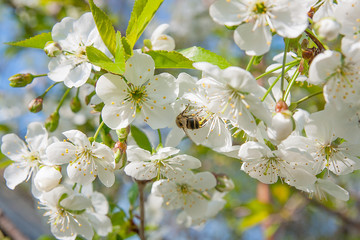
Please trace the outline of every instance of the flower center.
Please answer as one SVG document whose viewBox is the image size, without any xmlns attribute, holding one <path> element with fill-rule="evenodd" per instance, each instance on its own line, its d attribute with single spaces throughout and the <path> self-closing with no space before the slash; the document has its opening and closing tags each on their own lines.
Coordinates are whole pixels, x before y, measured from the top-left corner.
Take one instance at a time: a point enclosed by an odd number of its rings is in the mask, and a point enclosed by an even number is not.
<svg viewBox="0 0 360 240">
<path fill-rule="evenodd" d="M 264 2 L 257 2 L 253 8 L 253 12 L 256 14 L 265 14 L 267 11 L 267 7 L 266 7 Z"/>
<path fill-rule="evenodd" d="M 147 100 L 147 96 L 148 96 L 146 91 L 146 87 L 144 85 L 139 87 L 131 84 L 129 84 L 128 92 L 128 96 L 126 100 L 128 100 L 137 105 L 138 108 L 139 106 L 139 105 Z"/>
<path fill-rule="evenodd" d="M 187 194 L 191 192 L 189 186 L 187 184 L 183 184 L 178 186 L 178 191 L 182 193 L 183 194 Z"/>
</svg>

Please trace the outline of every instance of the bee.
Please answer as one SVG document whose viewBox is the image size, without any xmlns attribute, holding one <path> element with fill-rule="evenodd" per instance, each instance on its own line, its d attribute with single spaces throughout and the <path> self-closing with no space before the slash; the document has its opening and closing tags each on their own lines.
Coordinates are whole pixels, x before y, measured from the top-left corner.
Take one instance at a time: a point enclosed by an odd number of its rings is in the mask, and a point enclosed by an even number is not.
<svg viewBox="0 0 360 240">
<path fill-rule="evenodd" d="M 190 114 L 188 110 L 189 106 L 188 104 L 184 111 L 179 114 L 176 118 L 176 123 L 178 127 L 183 129 L 186 133 L 186 130 L 194 130 L 198 129 L 202 127 L 207 123 L 207 119 L 199 116 L 200 111 L 196 113 Z"/>
</svg>

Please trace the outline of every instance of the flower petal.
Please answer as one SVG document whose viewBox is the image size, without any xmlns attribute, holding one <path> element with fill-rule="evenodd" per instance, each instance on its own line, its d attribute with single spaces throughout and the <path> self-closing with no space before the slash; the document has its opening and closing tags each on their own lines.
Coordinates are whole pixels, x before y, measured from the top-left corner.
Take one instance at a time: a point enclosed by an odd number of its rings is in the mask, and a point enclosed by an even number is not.
<svg viewBox="0 0 360 240">
<path fill-rule="evenodd" d="M 104 121 L 107 126 L 113 129 L 119 129 L 127 127 L 135 118 L 136 110 L 133 106 L 133 104 L 129 102 L 123 102 L 125 103 L 119 106 L 115 105 L 105 105 L 103 109 L 102 110 L 102 117 Z"/>
<path fill-rule="evenodd" d="M 133 84 L 136 86 L 140 86 L 155 75 L 154 74 L 155 65 L 154 61 L 149 55 L 136 52 L 134 52 L 134 55 L 128 59 L 126 63 L 124 76 L 128 82 Z"/>
<path fill-rule="evenodd" d="M 120 105 L 124 98 L 125 99 L 127 95 L 127 91 L 128 87 L 124 79 L 120 76 L 108 73 L 103 75 L 98 79 L 96 86 L 96 94 L 103 100 L 105 104 L 112 104 L 113 102 Z"/>
<path fill-rule="evenodd" d="M 33 122 L 28 125 L 28 127 L 26 137 L 26 141 L 28 144 L 31 151 L 38 151 L 46 148 L 47 144 L 48 134 L 45 128 L 42 123 L 37 122 Z"/>
<path fill-rule="evenodd" d="M 5 177 L 7 187 L 13 190 L 16 186 L 24 181 L 28 178 L 29 170 L 30 172 L 30 167 L 28 166 L 24 166 L 14 163 L 16 164 L 12 164 L 7 167 L 4 172 L 4 179 Z"/>
<path fill-rule="evenodd" d="M 12 134 L 7 134 L 2 137 L 2 139 L 1 152 L 5 155 L 10 159 L 14 161 L 22 161 L 24 155 L 28 155 L 29 151 L 23 140 L 21 140 L 16 134 L 10 133 Z"/>
</svg>

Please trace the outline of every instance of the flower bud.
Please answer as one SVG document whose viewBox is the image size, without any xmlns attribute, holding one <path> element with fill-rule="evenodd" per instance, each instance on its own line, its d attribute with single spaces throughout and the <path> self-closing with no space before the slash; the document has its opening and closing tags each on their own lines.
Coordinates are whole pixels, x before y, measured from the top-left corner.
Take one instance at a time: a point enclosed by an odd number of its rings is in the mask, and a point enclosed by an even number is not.
<svg viewBox="0 0 360 240">
<path fill-rule="evenodd" d="M 168 35 L 164 34 L 164 33 L 169 26 L 168 24 L 162 24 L 156 28 L 153 33 L 151 37 L 151 40 L 152 50 L 158 50 L 173 51 L 175 48 L 175 42 L 173 38 Z"/>
<path fill-rule="evenodd" d="M 59 44 L 59 43 L 52 41 L 48 41 L 45 46 L 44 49 L 45 53 L 50 57 L 55 57 L 59 55 L 62 51 L 62 49 L 60 45 Z"/>
<path fill-rule="evenodd" d="M 280 112 L 278 112 L 273 116 L 270 129 L 269 127 L 267 131 L 267 132 L 270 139 L 276 141 L 276 142 L 280 142 L 288 137 L 292 132 L 294 128 L 294 120 L 292 119 L 292 115 L 290 111 L 288 110 L 284 110 Z"/>
<path fill-rule="evenodd" d="M 45 121 L 45 128 L 50 132 L 52 132 L 56 130 L 58 126 L 59 122 L 59 117 L 60 119 L 59 113 L 56 111 L 52 113 Z"/>
<path fill-rule="evenodd" d="M 29 111 L 33 113 L 36 113 L 41 111 L 43 107 L 43 97 L 40 96 L 36 98 L 31 101 L 28 106 Z"/>
<path fill-rule="evenodd" d="M 59 185 L 62 178 L 61 169 L 60 167 L 48 166 L 41 166 L 40 169 L 37 173 L 34 179 L 34 183 L 37 189 L 44 192 L 47 192 L 51 190 Z"/>
<path fill-rule="evenodd" d="M 34 76 L 32 74 L 28 73 L 24 74 L 16 74 L 10 77 L 9 79 L 10 83 L 9 85 L 12 87 L 24 87 L 29 84 L 33 82 Z"/>
<path fill-rule="evenodd" d="M 228 192 L 234 189 L 234 187 L 235 187 L 233 182 L 227 175 L 223 174 L 215 174 L 215 176 L 217 181 L 217 185 L 215 187 L 216 190 L 220 192 Z"/>
<path fill-rule="evenodd" d="M 122 142 L 118 141 L 115 145 L 113 149 L 113 150 L 115 157 L 115 169 L 120 169 L 124 167 L 125 167 L 127 161 L 127 157 L 126 152 L 127 146 L 126 142 Z"/>
<path fill-rule="evenodd" d="M 80 100 L 78 96 L 74 96 L 76 97 L 73 97 L 70 103 L 70 107 L 72 111 L 72 112 L 76 113 L 80 111 L 81 109 L 81 104 Z"/>
<path fill-rule="evenodd" d="M 128 127 L 116 130 L 117 135 L 120 142 L 126 142 L 128 136 L 130 132 L 130 126 L 126 126 Z"/>
<path fill-rule="evenodd" d="M 288 106 L 287 105 L 283 100 L 279 100 L 276 104 L 275 108 L 275 112 L 281 112 L 287 110 L 288 110 Z"/>
<path fill-rule="evenodd" d="M 341 27 L 339 23 L 333 18 L 327 17 L 329 18 L 323 18 L 318 22 L 315 24 L 314 28 L 316 31 L 319 37 L 320 37 L 328 41 L 332 41 L 332 40 L 336 39 L 339 34 L 340 29 Z"/>
</svg>

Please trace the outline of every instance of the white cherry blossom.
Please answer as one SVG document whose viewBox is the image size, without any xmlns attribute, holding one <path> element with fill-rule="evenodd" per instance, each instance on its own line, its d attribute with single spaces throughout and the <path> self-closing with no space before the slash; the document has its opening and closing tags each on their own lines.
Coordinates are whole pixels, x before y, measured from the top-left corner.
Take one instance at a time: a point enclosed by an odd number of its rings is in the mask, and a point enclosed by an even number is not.
<svg viewBox="0 0 360 240">
<path fill-rule="evenodd" d="M 271 31 L 275 32 L 283 37 L 291 38 L 295 38 L 301 34 L 306 28 L 308 24 L 307 19 L 307 6 L 305 1 L 297 0 L 216 0 L 210 7 L 210 15 L 217 23 L 229 26 L 238 26 L 234 33 L 234 39 L 236 44 L 249 55 L 261 55 L 269 51 L 272 39 L 272 35 Z"/>
<path fill-rule="evenodd" d="M 206 212 L 208 205 L 208 200 L 204 197 L 203 192 L 213 189 L 216 185 L 216 180 L 213 174 L 209 172 L 202 172 L 195 174 L 189 171 L 178 173 L 171 181 L 167 180 L 160 180 L 153 183 L 152 190 L 152 194 L 163 198 L 163 207 L 169 210 L 182 208 L 186 213 L 188 215 L 195 218 L 203 216 Z"/>
<path fill-rule="evenodd" d="M 47 192 L 51 190 L 59 185 L 62 178 L 61 170 L 57 167 L 49 166 L 42 166 L 38 172 L 37 173 L 34 179 L 34 183 L 37 189 L 43 192 Z"/>
<path fill-rule="evenodd" d="M 198 69 L 203 71 L 203 78 L 199 80 L 199 84 L 206 90 L 208 101 L 210 102 L 212 111 L 219 114 L 223 118 L 229 120 L 234 126 L 244 130 L 248 135 L 253 136 L 257 133 L 257 128 L 254 115 L 268 124 L 271 119 L 271 115 L 266 106 L 260 99 L 266 91 L 258 85 L 254 77 L 247 71 L 238 67 L 229 67 L 223 70 L 213 64 L 202 62 L 204 63 L 195 63 L 194 66 Z"/>
<path fill-rule="evenodd" d="M 170 36 L 163 33 L 169 28 L 169 24 L 161 24 L 155 29 L 151 36 L 152 51 L 153 50 L 160 50 L 173 51 L 175 48 L 175 43 L 174 39 Z"/>
<path fill-rule="evenodd" d="M 86 54 L 86 46 L 92 46 L 102 51 L 110 57 L 111 55 L 103 42 L 95 24 L 93 17 L 91 13 L 84 13 L 78 20 L 68 17 L 64 18 L 60 23 L 55 24 L 52 30 L 52 39 L 60 45 L 63 53 L 50 60 L 49 65 L 48 64 L 49 71 L 48 75 L 51 80 L 58 82 L 63 82 L 68 87 L 79 87 L 86 83 L 87 80 L 90 76 L 91 72 L 94 67 L 88 60 Z M 94 68 L 100 70 L 97 66 Z"/>
<path fill-rule="evenodd" d="M 49 218 L 48 222 L 50 225 L 52 234 L 58 239 L 71 240 L 75 239 L 78 234 L 89 240 L 93 238 L 94 232 L 90 223 L 84 214 L 87 208 L 91 207 L 91 201 L 83 195 L 77 194 L 70 189 L 61 185 L 48 192 L 44 193 L 39 200 L 39 209 L 45 210 L 44 216 L 48 216 Z"/>
<path fill-rule="evenodd" d="M 327 111 L 320 111 L 311 115 L 309 121 L 305 126 L 305 130 L 307 137 L 299 136 L 291 136 L 282 142 L 287 147 L 292 147 L 301 149 L 311 154 L 315 161 L 315 163 L 312 167 L 311 171 L 315 174 L 322 172 L 322 170 L 326 168 L 335 174 L 340 175 L 351 173 L 355 170 L 360 168 L 360 159 L 357 157 L 360 156 L 360 147 L 358 143 L 354 142 L 348 142 L 336 135 L 334 123 L 331 119 L 331 114 Z M 327 121 L 323 120 L 327 118 Z"/>
<path fill-rule="evenodd" d="M 314 184 L 304 187 L 296 187 L 299 189 L 309 193 L 310 197 L 314 196 L 320 200 L 326 200 L 327 196 L 326 195 L 328 194 L 340 200 L 344 201 L 348 201 L 349 199 L 349 193 L 344 189 L 338 185 L 329 180 L 325 179 L 317 178 L 316 182 Z"/>
<path fill-rule="evenodd" d="M 104 101 L 105 105 L 102 111 L 102 117 L 106 125 L 113 129 L 119 129 L 128 126 L 135 118 L 137 114 L 152 128 L 155 129 L 166 127 L 175 119 L 174 113 L 170 104 L 174 102 L 178 95 L 178 87 L 173 76 L 167 73 L 163 73 L 154 76 L 154 72 L 155 64 L 152 58 L 148 55 L 134 52 L 134 54 L 126 63 L 124 77 L 108 73 L 100 77 L 96 86 L 96 94 Z"/>
<path fill-rule="evenodd" d="M 109 187 L 113 185 L 115 179 L 114 172 L 114 164 L 115 164 L 113 152 L 110 148 L 103 144 L 95 142 L 90 143 L 90 142 L 85 134 L 77 130 L 70 130 L 63 133 L 67 137 L 67 141 L 55 143 L 49 146 L 46 151 L 47 156 L 50 162 L 57 165 L 68 164 L 67 169 L 67 174 L 72 181 L 82 184 L 89 184 L 98 176 L 100 180 L 105 186 Z"/>
<path fill-rule="evenodd" d="M 161 148 L 152 154 L 145 150 L 138 147 L 133 146 L 129 146 L 127 150 L 127 159 L 130 163 L 126 166 L 124 170 L 126 174 L 133 177 L 138 180 L 150 180 L 156 177 L 159 179 L 163 177 L 167 178 L 171 178 L 179 172 L 186 170 L 199 168 L 201 165 L 201 161 L 193 157 L 185 154 L 177 155 L 180 150 L 175 148 L 169 147 Z"/>
<path fill-rule="evenodd" d="M 313 164 L 313 160 L 310 155 L 305 152 L 300 151 L 296 148 L 285 148 L 279 145 L 279 149 L 272 151 L 269 147 L 262 143 L 250 141 L 241 145 L 238 155 L 243 162 L 242 169 L 244 171 L 252 177 L 257 179 L 262 182 L 268 184 L 276 183 L 279 177 L 291 186 L 307 186 L 314 183 L 316 178 L 308 171 L 310 168 L 309 166 Z"/>
<path fill-rule="evenodd" d="M 14 189 L 16 186 L 24 181 L 28 181 L 32 176 L 35 176 L 40 166 L 40 165 L 49 164 L 45 152 L 48 146 L 49 142 L 48 138 L 48 134 L 42 123 L 34 122 L 28 125 L 28 129 L 25 137 L 26 143 L 13 133 L 4 135 L 2 138 L 1 152 L 7 157 L 13 161 L 14 161 L 11 165 L 6 168 L 4 172 L 4 177 L 6 181 L 6 185 L 11 189 Z"/>
</svg>

